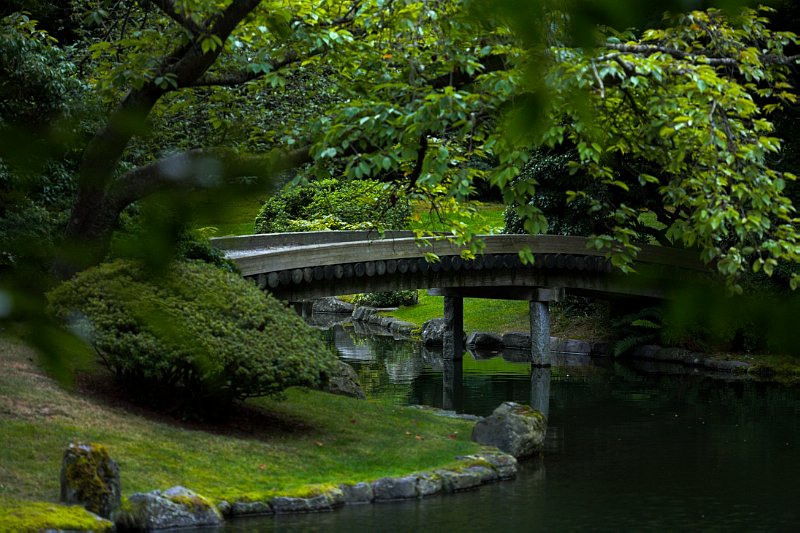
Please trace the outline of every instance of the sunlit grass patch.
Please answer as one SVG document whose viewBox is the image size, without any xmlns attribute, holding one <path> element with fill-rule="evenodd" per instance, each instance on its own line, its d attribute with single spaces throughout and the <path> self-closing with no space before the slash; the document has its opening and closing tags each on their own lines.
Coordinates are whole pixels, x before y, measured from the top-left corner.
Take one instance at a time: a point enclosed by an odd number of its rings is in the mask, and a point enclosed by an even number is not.
<svg viewBox="0 0 800 533">
<path fill-rule="evenodd" d="M 409 227 L 413 230 L 424 230 L 436 232 L 450 232 L 453 226 L 453 221 L 465 224 L 475 233 L 500 233 L 504 226 L 503 212 L 505 208 L 504 204 L 487 202 L 471 201 L 466 205 L 475 212 L 470 216 L 466 216 L 462 213 L 457 213 L 443 205 L 432 206 L 428 204 L 418 203 L 413 206 L 412 220 Z"/>
<path fill-rule="evenodd" d="M 111 529 L 111 522 L 100 520 L 80 506 L 68 506 L 46 502 L 34 502 L 10 499 L 0 497 L 0 531 L 38 531 L 51 530 L 104 531 Z"/>
</svg>

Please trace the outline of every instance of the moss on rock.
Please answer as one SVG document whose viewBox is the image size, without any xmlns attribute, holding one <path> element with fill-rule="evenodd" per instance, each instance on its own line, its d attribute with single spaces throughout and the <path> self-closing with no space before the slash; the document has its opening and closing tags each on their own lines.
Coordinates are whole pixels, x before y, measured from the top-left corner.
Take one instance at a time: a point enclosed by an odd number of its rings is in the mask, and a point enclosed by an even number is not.
<svg viewBox="0 0 800 533">
<path fill-rule="evenodd" d="M 53 529 L 72 530 L 111 531 L 113 527 L 113 523 L 94 514 L 79 506 L 69 506 L 46 502 L 33 502 L 20 500 L 0 498 L 0 528 L 4 531 L 40 531 Z"/>
<path fill-rule="evenodd" d="M 110 517 L 115 508 L 119 506 L 121 493 L 119 469 L 115 461 L 111 457 L 106 447 L 100 444 L 88 443 L 71 443 L 65 451 L 61 471 L 61 500 L 66 503 L 83 505 L 86 509 L 103 517 Z"/>
</svg>

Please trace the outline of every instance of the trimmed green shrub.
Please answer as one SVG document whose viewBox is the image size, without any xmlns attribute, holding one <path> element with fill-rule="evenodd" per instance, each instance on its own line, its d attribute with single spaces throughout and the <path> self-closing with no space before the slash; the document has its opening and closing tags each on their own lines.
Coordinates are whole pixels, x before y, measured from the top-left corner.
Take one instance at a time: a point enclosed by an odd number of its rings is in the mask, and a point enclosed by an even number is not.
<svg viewBox="0 0 800 533">
<path fill-rule="evenodd" d="M 335 356 L 312 329 L 296 314 L 240 277 L 199 262 L 174 263 L 165 273 L 149 274 L 135 262 L 115 261 L 91 269 L 62 284 L 48 295 L 51 312 L 88 338 L 98 354 L 99 359 L 138 400 L 186 415 L 207 418 L 220 418 L 233 401 L 258 396 L 275 395 L 292 385 L 316 385 L 335 360 Z"/>
<path fill-rule="evenodd" d="M 266 201 L 255 220 L 255 232 L 266 233 L 293 231 L 343 230 L 382 228 L 387 229 L 401 229 L 405 227 L 412 211 L 407 199 L 403 194 L 381 182 L 370 180 L 358 180 L 348 181 L 333 179 L 326 179 L 299 186 L 289 185 L 279 193 Z"/>
<path fill-rule="evenodd" d="M 358 305 L 374 307 L 394 307 L 414 305 L 418 303 L 418 290 L 405 290 L 359 294 L 353 298 L 352 303 Z"/>
</svg>

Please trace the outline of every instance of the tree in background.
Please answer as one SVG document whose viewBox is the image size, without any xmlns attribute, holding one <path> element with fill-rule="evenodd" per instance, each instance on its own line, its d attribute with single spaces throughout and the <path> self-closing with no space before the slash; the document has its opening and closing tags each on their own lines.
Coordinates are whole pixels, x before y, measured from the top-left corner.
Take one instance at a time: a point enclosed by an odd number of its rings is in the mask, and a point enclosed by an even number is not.
<svg viewBox="0 0 800 533">
<path fill-rule="evenodd" d="M 580 181 L 588 175 L 605 193 L 592 197 L 589 189 L 567 191 L 570 199 L 586 202 L 591 212 L 604 213 L 610 223 L 608 233 L 595 235 L 594 246 L 607 251 L 615 265 L 627 270 L 645 233 L 664 243 L 698 248 L 702 260 L 715 263 L 719 271 L 734 283 L 738 274 L 751 269 L 771 274 L 780 261 L 795 263 L 800 259 L 796 210 L 785 191 L 795 175 L 772 168 L 770 157 L 782 148 L 770 118 L 797 100 L 788 81 L 797 56 L 787 56 L 786 51 L 798 43 L 795 34 L 768 30 L 768 8 L 740 10 L 732 14 L 717 10 L 699 11 L 666 17 L 663 24 L 640 33 L 603 30 L 595 42 L 576 47 L 568 35 L 555 30 L 546 51 L 552 61 L 541 83 L 526 85 L 533 95 L 546 91 L 548 98 L 536 111 L 544 111 L 540 129 L 532 131 L 518 128 L 517 150 L 509 150 L 497 177 L 509 200 L 518 203 L 527 231 L 540 232 L 548 227 L 537 206 L 526 201 L 537 185 L 531 180 L 515 179 L 530 145 L 538 142 L 553 147 L 565 145 L 577 153 L 569 165 Z M 795 273 L 790 284 L 795 288 L 800 280 Z M 523 104 L 518 113 L 534 112 Z"/>
<path fill-rule="evenodd" d="M 74 70 L 69 75 L 89 90 L 83 100 L 97 106 L 92 133 L 82 141 L 61 266 L 64 274 L 101 261 L 122 212 L 149 197 L 158 196 L 174 209 L 183 209 L 189 190 L 237 188 L 267 181 L 283 170 L 309 164 L 308 176 L 381 177 L 421 199 L 466 199 L 477 180 L 487 178 L 502 189 L 507 202 L 518 202 L 527 231 L 544 231 L 547 220 L 524 199 L 536 190 L 536 182 L 517 178 L 532 146 L 565 144 L 579 154 L 575 169 L 616 193 L 608 200 L 584 197 L 591 210 L 606 210 L 614 220 L 609 232 L 593 239 L 621 268 L 629 268 L 644 218 L 664 225 L 667 242 L 694 247 L 730 279 L 750 267 L 770 272 L 779 261 L 798 262 L 796 211 L 784 193 L 792 174 L 770 168 L 768 155 L 781 150 L 769 118 L 794 98 L 786 78 L 797 58 L 787 54 L 797 39 L 792 33 L 770 31 L 765 11 L 742 10 L 731 16 L 722 11 L 692 12 L 658 22 L 651 7 L 643 13 L 636 2 L 575 3 L 572 10 L 542 2 L 432 2 L 372 0 L 363 2 L 234 0 L 229 2 L 166 0 L 119 2 L 100 0 L 70 3 L 70 24 L 55 28 L 68 46 L 59 46 L 40 36 L 44 47 L 67 55 Z M 645 32 L 597 29 L 604 22 L 650 26 Z M 499 163 L 489 170 L 466 163 L 489 155 Z M 57 4 L 39 1 L 53 25 Z M 454 226 L 454 239 L 470 241 L 469 229 Z M 5 144 L 0 155 L 7 166 L 14 156 Z"/>
</svg>

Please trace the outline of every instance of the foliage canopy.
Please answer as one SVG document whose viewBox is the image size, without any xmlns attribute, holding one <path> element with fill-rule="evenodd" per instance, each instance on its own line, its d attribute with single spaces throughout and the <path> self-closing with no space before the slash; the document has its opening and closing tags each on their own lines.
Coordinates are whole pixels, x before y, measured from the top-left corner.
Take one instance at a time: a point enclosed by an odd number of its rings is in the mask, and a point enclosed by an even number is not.
<svg viewBox="0 0 800 533">
<path fill-rule="evenodd" d="M 18 76 L 15 85 L 49 88 L 46 111 L 67 116 L 69 109 L 59 105 L 75 95 L 95 113 L 69 142 L 35 159 L 52 162 L 76 153 L 73 184 L 63 190 L 71 204 L 58 270 L 65 276 L 102 260 L 122 211 L 154 195 L 182 206 L 191 191 L 265 187 L 283 170 L 305 168 L 298 178 L 370 178 L 399 185 L 411 199 L 459 203 L 484 179 L 500 188 L 508 204 L 516 204 L 527 232 L 546 232 L 547 222 L 540 209 L 526 200 L 536 192 L 536 179 L 518 179 L 533 147 L 542 146 L 578 153 L 572 167 L 579 180 L 563 185 L 570 200 L 583 202 L 590 211 L 608 213 L 607 223 L 593 240 L 620 268 L 629 269 L 639 243 L 650 239 L 693 248 L 736 286 L 738 275 L 755 269 L 771 274 L 779 264 L 800 262 L 796 209 L 789 198 L 795 176 L 772 165 L 783 144 L 774 134 L 773 120 L 794 100 L 796 35 L 770 29 L 771 10 L 743 8 L 676 13 L 659 22 L 642 3 L 620 0 L 554 6 L 551 2 L 370 0 L 357 2 L 260 0 L 118 2 L 77 0 L 68 9 L 42 0 L 29 6 L 42 12 L 62 42 L 56 43 L 26 15 L 10 13 L 18 3 L 2 7 L 4 32 L 22 36 L 16 53 L 32 58 L 62 58 L 43 80 Z M 21 99 L 6 87 L 4 96 L 22 110 L 14 115 L 3 102 L 2 138 L 13 138 L 24 116 L 33 116 L 40 102 Z M 0 157 L 17 190 L 23 167 L 15 164 L 14 147 L 3 143 Z M 454 225 L 451 237 L 464 243 L 474 236 L 463 226 Z M 4 51 L 4 71 L 43 64 L 10 61 Z M 476 160 L 497 162 L 491 169 L 469 164 Z M 659 8 L 682 8 L 682 1 L 659 3 Z M 618 21 L 645 29 L 610 28 Z M 20 206 L 24 194 L 3 194 Z M 68 13 L 56 25 L 54 13 Z"/>
</svg>

